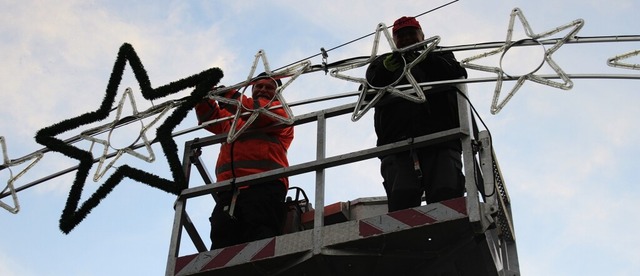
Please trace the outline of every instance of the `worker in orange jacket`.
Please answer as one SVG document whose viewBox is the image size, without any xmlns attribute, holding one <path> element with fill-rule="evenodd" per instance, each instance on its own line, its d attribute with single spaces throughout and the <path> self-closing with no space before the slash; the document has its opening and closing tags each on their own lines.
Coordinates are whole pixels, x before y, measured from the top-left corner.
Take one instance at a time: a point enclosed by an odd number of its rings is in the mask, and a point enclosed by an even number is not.
<svg viewBox="0 0 640 276">
<path fill-rule="evenodd" d="M 237 188 L 239 192 L 232 217 L 228 211 L 234 191 L 225 191 L 218 193 L 218 200 L 210 218 L 212 249 L 220 248 L 251 241 L 281 235 L 286 214 L 284 203 L 288 187 L 288 179 L 284 177 L 276 180 Z M 287 151 L 294 137 L 293 125 L 286 127 L 277 127 L 241 133 L 239 137 L 230 143 L 222 143 L 216 166 L 217 181 L 223 181 L 288 166 Z M 282 104 L 274 98 L 276 90 L 282 83 L 262 73 L 252 83 L 252 98 L 247 97 L 236 90 L 230 90 L 224 97 L 239 100 L 243 110 L 271 106 L 276 106 Z M 218 103 L 211 99 L 206 99 L 194 107 L 200 124 L 206 121 L 236 115 L 237 106 L 232 104 Z M 277 119 L 261 113 L 250 125 L 248 129 L 264 128 L 277 123 Z M 233 122 L 228 120 L 206 126 L 205 129 L 215 134 L 229 133 Z M 240 129 L 247 121 L 248 116 L 237 118 L 236 129 Z M 281 107 L 270 111 L 284 118 L 288 116 Z"/>
</svg>

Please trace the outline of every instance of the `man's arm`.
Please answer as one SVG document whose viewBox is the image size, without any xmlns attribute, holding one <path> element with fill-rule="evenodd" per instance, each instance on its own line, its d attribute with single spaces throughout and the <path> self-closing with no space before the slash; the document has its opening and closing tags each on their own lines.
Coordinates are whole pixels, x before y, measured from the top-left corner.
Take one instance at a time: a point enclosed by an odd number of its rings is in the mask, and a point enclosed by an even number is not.
<svg viewBox="0 0 640 276">
<path fill-rule="evenodd" d="M 449 51 L 444 51 L 442 52 L 435 52 L 429 53 L 425 59 L 421 64 L 423 70 L 428 72 L 434 76 L 430 77 L 434 80 L 443 80 L 452 79 L 467 78 L 467 74 L 466 69 L 462 67 L 455 57 L 453 53 Z"/>
<path fill-rule="evenodd" d="M 367 69 L 365 77 L 369 85 L 376 87 L 383 87 L 387 86 L 391 84 L 397 79 L 397 75 L 401 74 L 404 67 L 404 63 L 401 57 L 394 56 L 390 53 L 381 55 L 372 61 Z M 391 60 L 386 63 L 388 64 L 392 64 L 397 66 L 385 66 L 385 60 Z M 393 67 L 391 70 L 386 67 Z"/>
<path fill-rule="evenodd" d="M 195 109 L 198 120 L 199 125 L 204 122 L 220 118 L 231 116 L 232 114 L 225 110 L 219 108 L 218 104 L 212 99 L 205 99 L 199 103 L 195 107 Z M 230 128 L 230 121 L 228 120 L 226 121 L 220 122 L 204 127 L 209 131 L 215 134 L 218 134 L 228 132 Z"/>
</svg>

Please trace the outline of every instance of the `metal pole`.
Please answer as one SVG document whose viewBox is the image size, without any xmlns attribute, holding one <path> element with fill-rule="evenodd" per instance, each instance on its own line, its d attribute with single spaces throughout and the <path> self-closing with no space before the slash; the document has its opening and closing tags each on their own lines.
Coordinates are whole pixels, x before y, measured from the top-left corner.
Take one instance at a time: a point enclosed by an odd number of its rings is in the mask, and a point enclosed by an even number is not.
<svg viewBox="0 0 640 276">
<path fill-rule="evenodd" d="M 323 242 L 322 229 L 324 225 L 324 207 L 325 185 L 325 171 L 323 168 L 316 170 L 315 197 L 314 225 L 313 232 L 313 254 L 315 255 L 320 254 Z M 316 159 L 317 161 L 325 159 L 326 155 L 326 120 L 324 112 L 320 112 L 317 116 L 317 150 Z"/>
</svg>

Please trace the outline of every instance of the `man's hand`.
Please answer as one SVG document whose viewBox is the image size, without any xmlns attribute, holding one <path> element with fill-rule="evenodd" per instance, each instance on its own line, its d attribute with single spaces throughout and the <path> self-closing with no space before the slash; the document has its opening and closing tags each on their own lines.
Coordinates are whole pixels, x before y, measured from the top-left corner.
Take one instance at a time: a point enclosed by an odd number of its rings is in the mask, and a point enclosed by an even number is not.
<svg viewBox="0 0 640 276">
<path fill-rule="evenodd" d="M 394 53 L 389 55 L 383 60 L 383 64 L 384 66 L 387 70 L 392 72 L 397 70 L 403 66 L 404 62 L 400 53 L 398 52 L 394 52 Z"/>
</svg>

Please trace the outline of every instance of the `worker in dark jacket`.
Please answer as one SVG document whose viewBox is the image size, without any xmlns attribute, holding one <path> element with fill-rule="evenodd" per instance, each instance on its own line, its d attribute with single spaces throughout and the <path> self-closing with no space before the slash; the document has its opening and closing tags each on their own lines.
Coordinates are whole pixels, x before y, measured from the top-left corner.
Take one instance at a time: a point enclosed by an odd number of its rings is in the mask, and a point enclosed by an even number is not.
<svg viewBox="0 0 640 276">
<path fill-rule="evenodd" d="M 282 234 L 285 215 L 284 201 L 288 187 L 287 177 L 276 180 L 237 188 L 239 192 L 234 208 L 233 217 L 228 212 L 233 195 L 233 191 L 220 192 L 211 217 L 211 231 L 212 249 L 220 248 Z M 287 151 L 294 137 L 293 126 L 269 128 L 259 131 L 241 133 L 237 139 L 230 143 L 222 143 L 216 166 L 217 181 L 223 181 L 288 166 Z M 275 80 L 263 73 L 252 83 L 252 98 L 247 97 L 235 90 L 230 90 L 224 97 L 239 100 L 243 109 L 267 108 L 281 104 L 278 100 L 274 99 L 277 87 L 281 84 L 280 80 Z M 200 124 L 206 121 L 236 115 L 236 105 L 222 103 L 218 105 L 215 100 L 207 99 L 195 106 L 196 113 Z M 249 129 L 262 128 L 276 124 L 277 120 L 271 116 L 261 114 L 252 122 L 248 122 L 246 117 L 237 118 L 236 128 L 240 129 L 245 123 L 250 123 Z M 229 120 L 209 125 L 205 129 L 216 134 L 228 133 L 233 123 Z M 270 111 L 284 118 L 288 116 L 281 107 Z"/>
<path fill-rule="evenodd" d="M 420 206 L 423 192 L 428 203 L 464 196 L 464 177 L 462 173 L 461 148 L 459 139 L 381 157 L 381 173 L 383 177 L 383 183 L 388 199 L 388 207 L 391 211 Z M 387 93 L 375 106 L 374 120 L 378 146 L 459 127 L 457 100 L 457 88 L 453 86 L 446 86 L 427 91 L 425 103 L 416 103 Z M 418 83 L 464 78 L 468 77 L 466 70 L 459 65 L 452 52 L 440 52 L 429 52 L 425 58 L 411 69 L 411 73 Z M 404 52 L 404 61 L 399 53 L 381 55 L 372 62 L 365 73 L 370 86 L 383 87 L 393 83 L 403 72 L 405 65 L 416 59 L 420 52 Z M 395 45 L 399 49 L 424 41 L 424 34 L 418 21 L 412 17 L 403 17 L 395 21 L 392 30 Z M 397 85 L 410 83 L 404 77 Z"/>
</svg>

